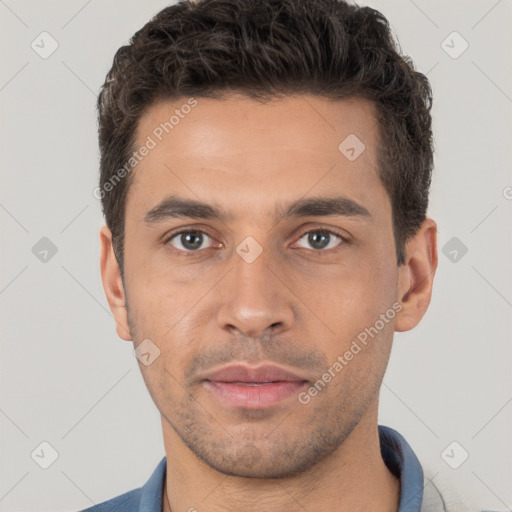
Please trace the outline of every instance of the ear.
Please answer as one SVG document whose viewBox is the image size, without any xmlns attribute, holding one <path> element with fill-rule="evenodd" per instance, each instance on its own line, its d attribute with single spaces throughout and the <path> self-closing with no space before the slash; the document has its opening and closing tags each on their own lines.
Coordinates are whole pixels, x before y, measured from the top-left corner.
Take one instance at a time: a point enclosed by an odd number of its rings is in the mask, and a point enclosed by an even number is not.
<svg viewBox="0 0 512 512">
<path fill-rule="evenodd" d="M 427 218 L 423 222 L 418 231 L 406 244 L 406 260 L 399 270 L 399 280 L 398 287 L 399 293 L 398 300 L 402 303 L 402 308 L 396 316 L 395 331 L 400 332 L 410 330 L 418 324 L 424 315 L 429 305 L 431 297 L 434 277 L 438 262 L 437 245 L 437 224 L 431 219 Z"/>
<path fill-rule="evenodd" d="M 105 224 L 100 230 L 100 249 L 101 253 L 100 260 L 101 274 L 104 290 L 112 313 L 116 323 L 116 330 L 119 337 L 126 341 L 132 341 L 130 330 L 128 326 L 128 320 L 126 306 L 126 298 L 120 270 L 112 245 L 112 235 L 110 230 Z"/>
</svg>

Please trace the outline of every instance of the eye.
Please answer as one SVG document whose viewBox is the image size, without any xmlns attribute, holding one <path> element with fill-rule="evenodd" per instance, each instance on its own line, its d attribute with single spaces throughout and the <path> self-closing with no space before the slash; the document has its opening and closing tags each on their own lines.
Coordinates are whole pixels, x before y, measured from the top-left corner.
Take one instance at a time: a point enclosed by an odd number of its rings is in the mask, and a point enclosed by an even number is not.
<svg viewBox="0 0 512 512">
<path fill-rule="evenodd" d="M 318 229 L 309 231 L 303 234 L 299 240 L 306 238 L 306 243 L 310 244 L 311 247 L 318 252 L 320 250 L 331 249 L 336 246 L 341 244 L 340 242 L 346 242 L 346 239 L 340 235 L 330 230 L 324 229 Z M 340 243 L 336 244 L 336 238 Z"/>
<path fill-rule="evenodd" d="M 164 241 L 164 245 L 169 244 L 179 252 L 186 253 L 190 253 L 197 252 L 201 249 L 207 249 L 213 247 L 212 243 L 205 246 L 205 239 L 213 240 L 206 232 L 196 229 L 188 229 L 175 233 Z M 298 242 L 305 239 L 307 244 L 316 252 L 323 252 L 341 245 L 341 242 L 347 242 L 346 238 L 331 230 L 325 229 L 316 229 L 303 233 Z"/>
<path fill-rule="evenodd" d="M 200 249 L 204 249 L 203 245 L 205 236 L 210 239 L 212 238 L 205 232 L 200 230 L 185 230 L 174 234 L 163 243 L 167 244 L 170 243 L 175 248 L 183 252 L 194 252 Z"/>
</svg>

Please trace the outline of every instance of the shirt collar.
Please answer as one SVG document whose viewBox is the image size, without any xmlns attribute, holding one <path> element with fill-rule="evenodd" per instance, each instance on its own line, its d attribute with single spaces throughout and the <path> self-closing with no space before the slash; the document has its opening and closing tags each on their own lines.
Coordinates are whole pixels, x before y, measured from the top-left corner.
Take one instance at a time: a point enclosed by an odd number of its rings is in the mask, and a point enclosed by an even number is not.
<svg viewBox="0 0 512 512">
<path fill-rule="evenodd" d="M 159 463 L 151 476 L 141 489 L 141 494 L 138 511 L 137 512 L 163 512 L 163 505 L 162 500 L 166 474 L 166 457 L 164 456 Z"/>
<path fill-rule="evenodd" d="M 410 446 L 401 434 L 389 427 L 379 425 L 378 429 L 381 447 L 381 455 L 388 468 L 394 475 L 400 479 L 401 486 L 400 495 L 400 502 L 398 512 L 420 512 L 423 498 L 423 488 L 424 480 L 422 467 L 418 459 Z"/>
<path fill-rule="evenodd" d="M 423 498 L 423 471 L 419 461 L 412 449 L 401 434 L 389 427 L 379 425 L 378 428 L 382 457 L 389 470 L 399 479 L 401 484 L 400 495 L 400 502 L 398 512 L 420 512 Z M 162 512 L 162 498 L 166 475 L 166 457 L 163 457 L 151 476 L 142 489 L 138 512 Z"/>
</svg>

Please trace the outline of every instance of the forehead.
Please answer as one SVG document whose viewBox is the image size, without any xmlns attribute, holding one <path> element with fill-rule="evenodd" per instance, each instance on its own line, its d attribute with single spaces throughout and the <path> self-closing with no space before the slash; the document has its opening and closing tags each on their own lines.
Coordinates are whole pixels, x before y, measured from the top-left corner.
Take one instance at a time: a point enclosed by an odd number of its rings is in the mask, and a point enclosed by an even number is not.
<svg viewBox="0 0 512 512">
<path fill-rule="evenodd" d="M 220 99 L 184 97 L 178 99 L 158 102 L 150 106 L 139 121 L 136 134 L 139 144 L 150 134 L 158 142 L 171 143 L 170 138 L 185 151 L 206 157 L 220 158 L 228 143 L 234 149 L 247 150 L 254 149 L 257 144 L 265 143 L 265 150 L 286 147 L 306 148 L 310 151 L 325 151 L 328 144 L 337 151 L 338 142 L 353 132 L 366 140 L 372 136 L 376 123 L 374 102 L 360 98 L 351 98 L 335 100 L 313 95 L 288 96 L 263 103 L 239 94 L 229 94 Z"/>
<path fill-rule="evenodd" d="M 134 179 L 127 202 L 140 209 L 149 207 L 170 193 L 177 193 L 205 201 L 226 197 L 235 207 L 237 202 L 257 206 L 293 200 L 310 192 L 330 192 L 336 188 L 355 199 L 365 202 L 371 199 L 372 189 L 383 189 L 378 177 L 377 158 L 378 130 L 374 104 L 367 100 L 355 98 L 334 100 L 312 95 L 290 96 L 264 103 L 239 95 L 232 95 L 218 99 L 185 97 L 153 104 L 140 119 L 137 127 L 135 150 L 149 144 L 151 148 L 134 168 Z"/>
</svg>

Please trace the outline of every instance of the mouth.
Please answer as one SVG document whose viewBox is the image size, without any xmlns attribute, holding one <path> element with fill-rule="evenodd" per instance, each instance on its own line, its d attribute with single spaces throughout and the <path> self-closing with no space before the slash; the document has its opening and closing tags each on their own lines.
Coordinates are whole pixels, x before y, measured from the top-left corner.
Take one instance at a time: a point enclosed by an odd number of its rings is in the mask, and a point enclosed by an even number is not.
<svg viewBox="0 0 512 512">
<path fill-rule="evenodd" d="M 278 366 L 268 364 L 254 368 L 238 365 L 225 367 L 209 374 L 203 379 L 203 384 L 212 395 L 225 406 L 247 409 L 264 409 L 274 407 L 282 403 L 287 399 L 299 392 L 301 388 L 308 384 L 309 380 L 302 376 Z"/>
<path fill-rule="evenodd" d="M 226 383 L 230 383 L 235 385 L 246 386 L 258 386 L 262 385 L 273 384 L 277 382 L 283 382 L 281 381 L 273 381 L 253 382 L 246 382 L 238 381 L 235 381 L 231 382 L 224 382 Z"/>
</svg>

